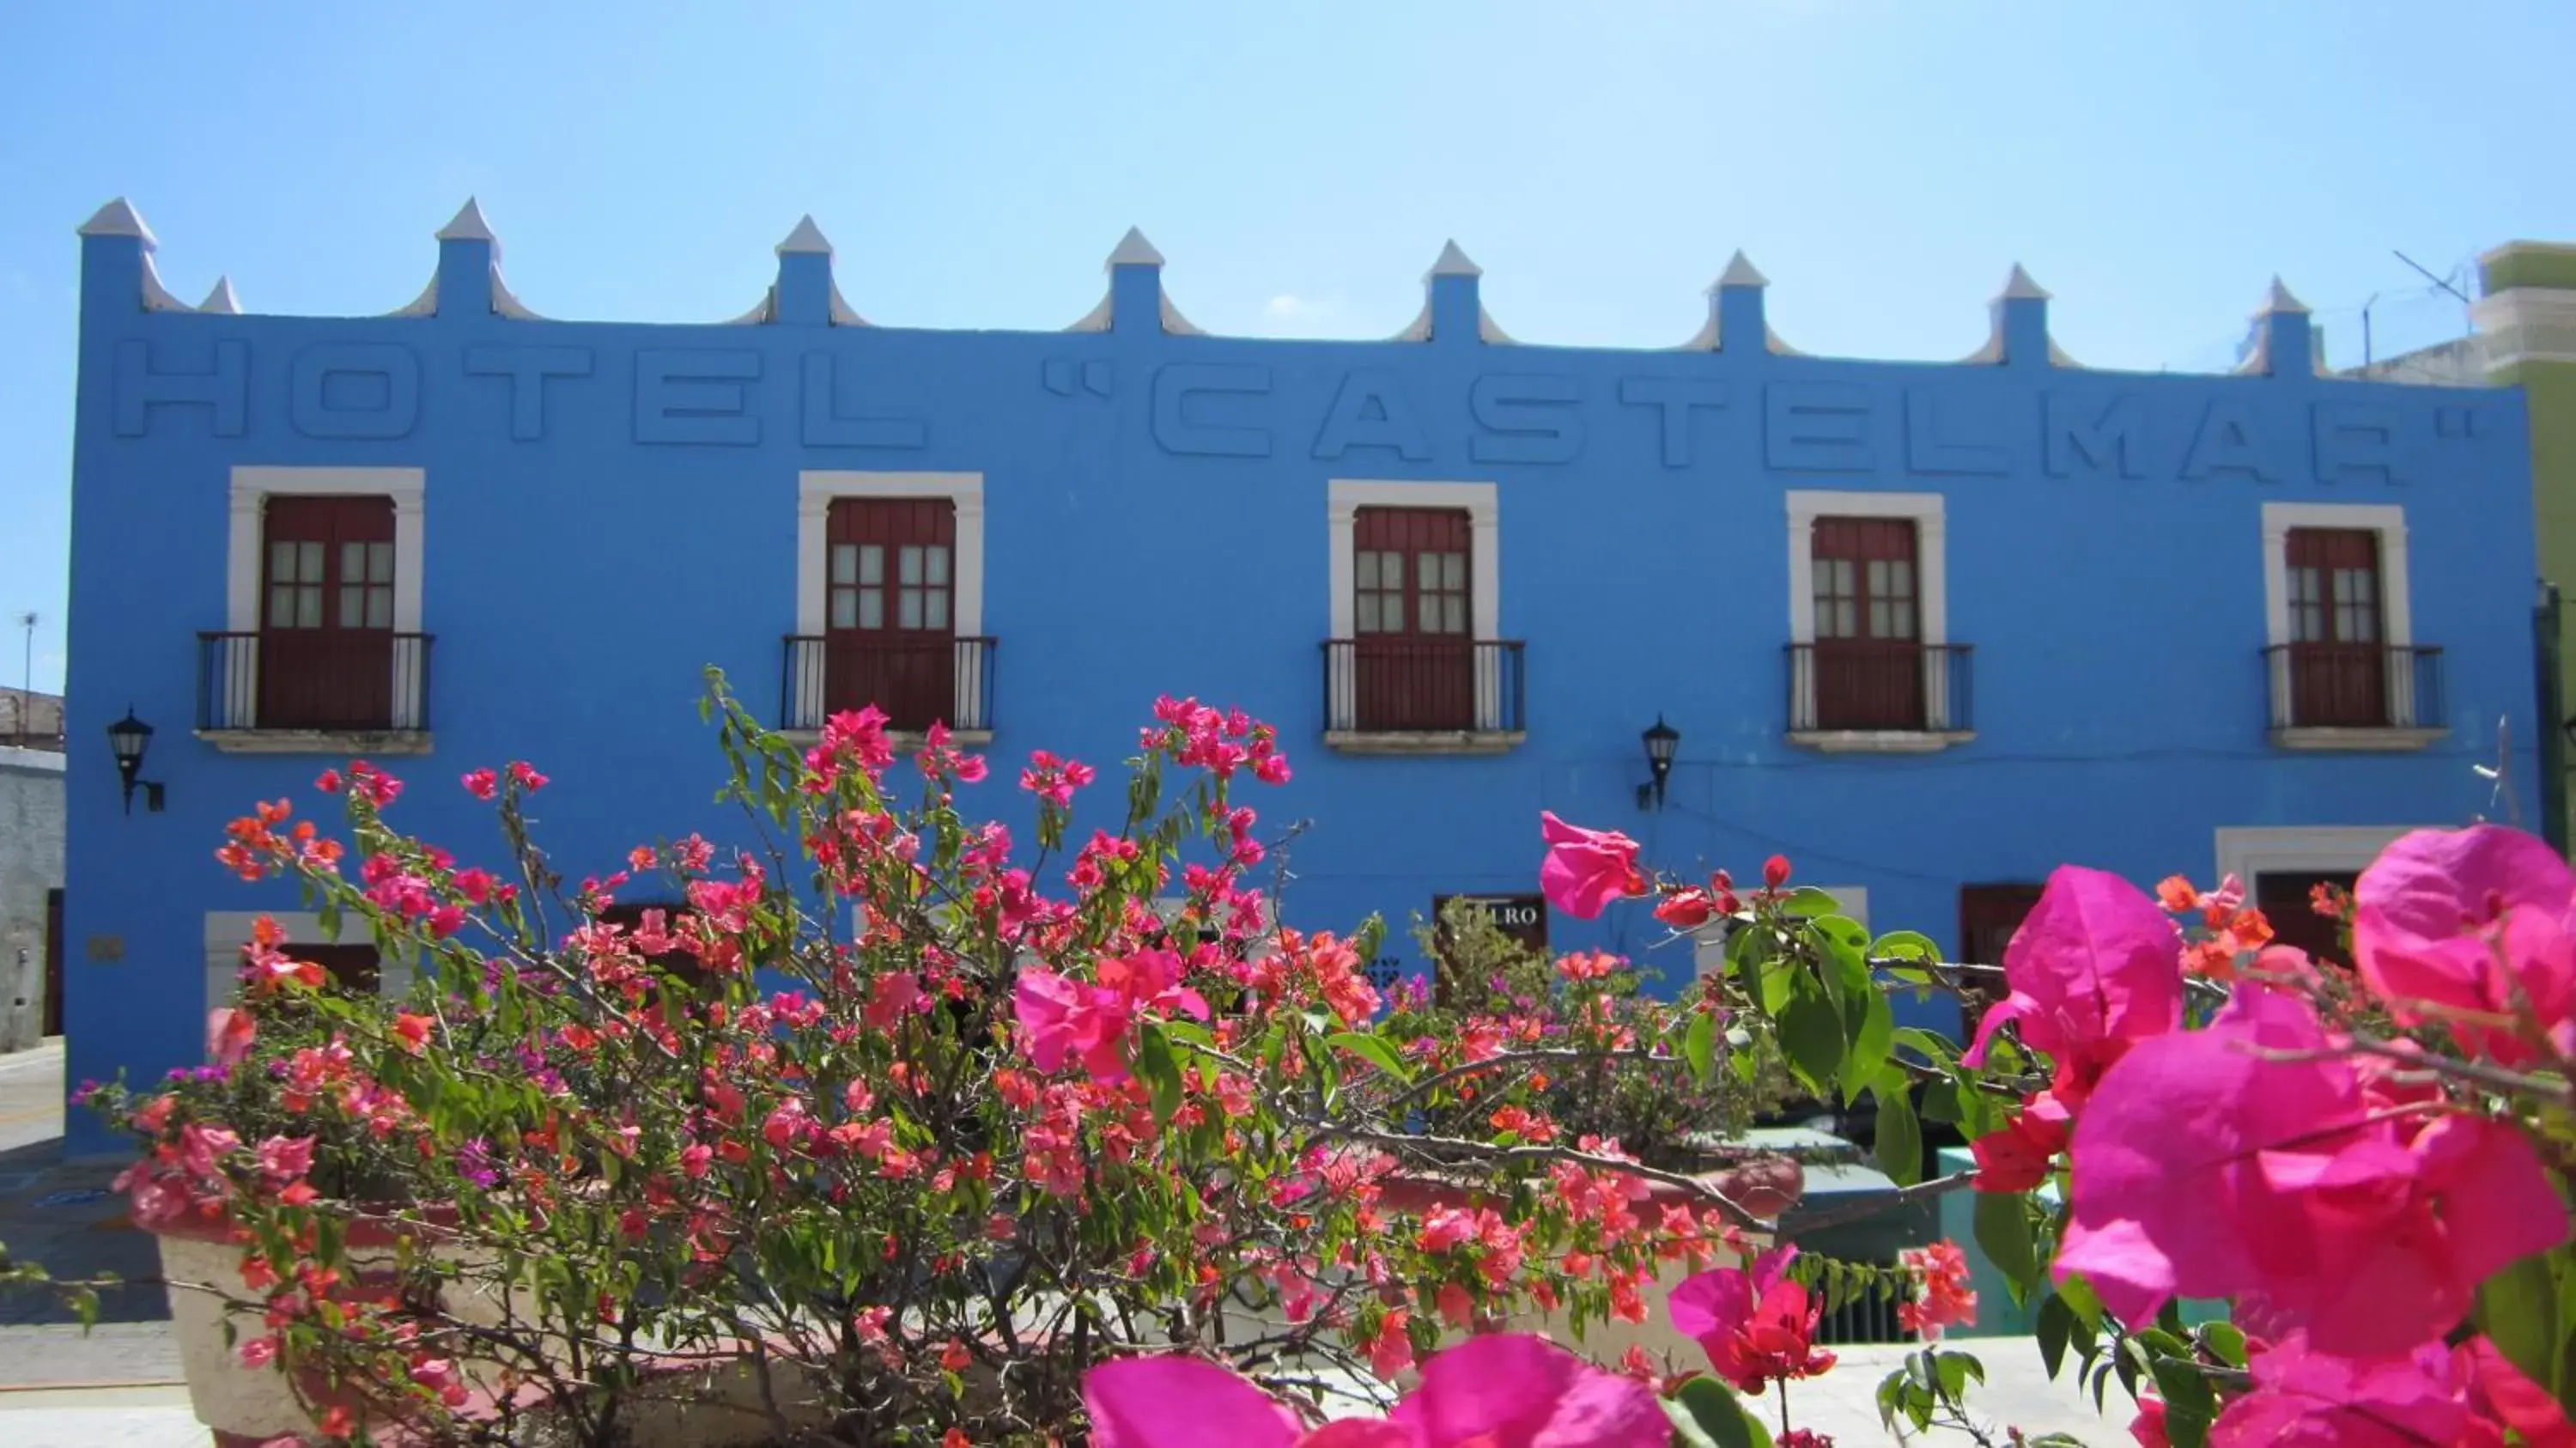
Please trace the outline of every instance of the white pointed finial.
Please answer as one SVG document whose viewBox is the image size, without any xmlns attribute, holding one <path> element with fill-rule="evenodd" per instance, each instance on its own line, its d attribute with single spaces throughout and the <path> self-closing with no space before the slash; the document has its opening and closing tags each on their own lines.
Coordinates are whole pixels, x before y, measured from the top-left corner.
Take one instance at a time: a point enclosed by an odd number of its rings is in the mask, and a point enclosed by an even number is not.
<svg viewBox="0 0 2576 1448">
<path fill-rule="evenodd" d="M 2277 314 L 2307 315 L 2310 309 L 2289 291 L 2279 276 L 2274 275 L 2263 306 L 2255 315 L 2259 317 Z"/>
<path fill-rule="evenodd" d="M 1105 266 L 1111 268 L 1133 265 L 1160 267 L 1165 264 L 1165 258 L 1144 235 L 1139 228 L 1131 226 L 1106 261 Z"/>
<path fill-rule="evenodd" d="M 810 214 L 805 214 L 791 231 L 774 249 L 777 255 L 808 254 L 833 255 L 833 249 Z"/>
<path fill-rule="evenodd" d="M 2050 299 L 2051 294 L 2037 283 L 2020 264 L 2015 263 L 2002 290 L 1994 300 L 2028 300 L 2045 301 Z"/>
<path fill-rule="evenodd" d="M 124 197 L 118 197 L 101 207 L 79 230 L 79 235 L 86 237 L 124 236 L 138 238 L 147 252 L 157 247 L 157 241 L 139 214 Z"/>
<path fill-rule="evenodd" d="M 228 276 L 219 276 L 206 298 L 197 309 L 200 313 L 223 315 L 240 315 L 241 309 Z"/>
<path fill-rule="evenodd" d="M 1745 252 L 1738 249 L 1710 290 L 1745 287 L 1762 288 L 1767 286 L 1767 279 L 1750 261 Z"/>
<path fill-rule="evenodd" d="M 498 238 L 493 233 L 480 210 L 478 201 L 470 197 L 452 219 L 433 238 L 440 241 L 480 241 L 497 245 Z"/>
<path fill-rule="evenodd" d="M 1441 252 L 1425 278 L 1426 283 L 1431 277 L 1448 276 L 1480 277 L 1483 270 L 1467 256 L 1452 238 L 1445 242 Z"/>
</svg>

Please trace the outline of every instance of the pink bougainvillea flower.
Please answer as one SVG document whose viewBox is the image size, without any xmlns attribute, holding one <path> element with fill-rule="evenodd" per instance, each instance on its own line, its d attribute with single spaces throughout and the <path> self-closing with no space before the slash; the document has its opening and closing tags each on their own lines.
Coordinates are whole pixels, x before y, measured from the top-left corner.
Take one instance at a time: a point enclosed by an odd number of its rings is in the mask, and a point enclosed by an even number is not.
<svg viewBox="0 0 2576 1448">
<path fill-rule="evenodd" d="M 1758 1257 L 1747 1267 L 1729 1267 L 1699 1274 L 1684 1281 L 1670 1293 L 1669 1309 L 1674 1329 L 1700 1342 L 1717 1374 L 1744 1392 L 1760 1393 L 1773 1381 L 1809 1377 L 1831 1369 L 1836 1355 L 1812 1347 L 1824 1304 L 1785 1274 L 1798 1249 L 1784 1245 Z"/>
<path fill-rule="evenodd" d="M 2512 1126 L 2468 1116 L 2389 1115 L 2366 1089 L 2372 1076 L 2348 1059 L 2331 1059 L 2331 1043 L 2306 1001 L 2251 984 L 2240 989 L 2208 1029 L 2170 1034 L 2135 1047 L 2101 1080 L 2073 1134 L 2072 1214 L 2055 1267 L 2059 1278 L 2078 1273 L 2125 1323 L 2146 1323 L 2167 1298 L 2258 1295 L 2270 1321 L 2305 1330 L 2317 1350 L 2352 1355 L 2399 1353 L 2447 1332 L 2467 1311 L 2477 1283 L 2514 1260 L 2564 1240 L 2569 1220 L 2532 1148 Z"/>
<path fill-rule="evenodd" d="M 1969 1144 L 1977 1167 L 1976 1189 L 1983 1192 L 2014 1193 L 2030 1191 L 2047 1179 L 2057 1154 L 2066 1148 L 2071 1134 L 2071 1115 L 2049 1090 L 2029 1096 L 2002 1129 L 1977 1138 Z"/>
<path fill-rule="evenodd" d="M 1591 830 L 1568 824 L 1550 812 L 1541 812 L 1542 835 L 1549 849 L 1540 873 L 1541 889 L 1550 903 L 1581 919 L 1596 919 L 1614 898 L 1644 894 L 1647 887 L 1635 864 L 1639 844 L 1619 832 Z"/>
<path fill-rule="evenodd" d="M 2576 1054 L 2576 872 L 2543 841 L 2509 828 L 2483 824 L 2465 830 L 2417 830 L 2397 840 L 2360 876 L 2355 889 L 2354 951 L 2362 979 L 2402 1023 L 2451 1018 L 2468 1048 L 2511 1066 L 2535 1059 L 2551 1046 L 2560 1054 Z M 2462 1014 L 2512 1019 L 2527 1004 L 2538 1033 L 2457 1019 Z"/>
<path fill-rule="evenodd" d="M 2401 1355 L 2356 1359 L 2321 1353 L 2304 1337 L 2294 1336 L 2251 1358 L 2255 1390 L 2231 1401 L 2208 1434 L 2210 1448 L 2418 1448 L 2431 1443 L 2453 1448 L 2502 1448 L 2510 1428 L 2528 1448 L 2566 1448 L 2576 1437 L 2556 1403 L 2481 1338 L 2453 1349 L 2431 1340 Z"/>
<path fill-rule="evenodd" d="M 239 1062 L 248 1054 L 256 1038 L 256 1021 L 249 1013 L 226 1007 L 210 1012 L 207 1025 L 206 1050 L 209 1061 L 216 1065 L 229 1066 Z"/>
<path fill-rule="evenodd" d="M 1307 1432 L 1290 1412 L 1233 1372 L 1201 1361 L 1173 1356 L 1126 1359 L 1101 1365 L 1085 1375 L 1082 1392 L 1096 1448 L 1489 1448 L 1666 1448 L 1672 1427 L 1650 1388 L 1624 1375 L 1603 1371 L 1532 1335 L 1495 1335 L 1471 1339 L 1425 1363 L 1419 1388 L 1396 1407 L 1388 1421 L 1343 1419 Z"/>
<path fill-rule="evenodd" d="M 1022 1032 L 1022 1047 L 1036 1066 L 1047 1073 L 1061 1070 L 1068 1058 L 1079 1059 L 1096 1079 L 1112 1083 L 1125 1081 L 1128 1074 L 1121 1048 L 1133 1015 L 1127 997 L 1037 966 L 1021 971 L 1015 990 L 1015 1013 Z"/>
<path fill-rule="evenodd" d="M 2183 997 L 2179 935 L 2156 900 L 2118 876 L 2084 867 L 2062 866 L 2052 873 L 2039 901 L 2007 946 L 2004 966 L 2010 993 L 1987 1012 L 1963 1061 L 1979 1066 L 1994 1035 L 2006 1022 L 2018 1022 L 2022 1041 L 2058 1063 L 2057 1097 L 2071 1107 L 2079 1104 L 2088 1084 L 2137 1041 L 2165 1034 L 2180 1024 Z"/>
</svg>

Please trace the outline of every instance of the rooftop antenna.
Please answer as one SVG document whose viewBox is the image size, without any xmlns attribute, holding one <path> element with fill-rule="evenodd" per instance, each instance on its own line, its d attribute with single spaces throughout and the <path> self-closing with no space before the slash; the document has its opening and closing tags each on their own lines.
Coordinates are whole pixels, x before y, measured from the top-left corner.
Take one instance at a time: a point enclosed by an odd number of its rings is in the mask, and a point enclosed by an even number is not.
<svg viewBox="0 0 2576 1448">
<path fill-rule="evenodd" d="M 2452 295 L 2465 305 L 2470 304 L 2472 299 L 2460 290 L 2448 277 L 2437 276 L 2402 252 L 2392 249 L 2392 255 L 2431 282 L 2435 287 Z"/>
</svg>

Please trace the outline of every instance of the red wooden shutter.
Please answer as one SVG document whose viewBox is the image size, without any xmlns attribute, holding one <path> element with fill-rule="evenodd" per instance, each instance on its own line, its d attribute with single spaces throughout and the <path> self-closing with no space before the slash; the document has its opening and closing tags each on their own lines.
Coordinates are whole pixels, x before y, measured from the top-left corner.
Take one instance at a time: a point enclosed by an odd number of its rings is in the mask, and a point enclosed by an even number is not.
<svg viewBox="0 0 2576 1448">
<path fill-rule="evenodd" d="M 1924 728 L 1924 652 L 1921 648 L 1915 523 L 1910 518 L 1817 518 L 1811 540 L 1815 621 L 1813 673 L 1815 727 L 1831 730 L 1907 730 Z"/>
<path fill-rule="evenodd" d="M 1382 732 L 1464 731 L 1476 727 L 1470 519 L 1463 509 L 1361 508 L 1354 517 L 1354 658 L 1357 729 Z"/>
<path fill-rule="evenodd" d="M 2289 674 L 2293 725 L 2324 727 L 2370 727 L 2387 722 L 2386 673 L 2387 657 L 2383 639 L 2378 535 L 2368 529 L 2292 529 L 2285 540 L 2289 627 Z"/>
<path fill-rule="evenodd" d="M 391 498 L 375 496 L 271 496 L 265 506 L 259 726 L 274 729 L 361 729 L 391 726 L 394 644 L 394 510 Z"/>
<path fill-rule="evenodd" d="M 833 502 L 827 524 L 826 709 L 837 712 L 872 703 L 888 715 L 891 727 L 917 731 L 948 717 L 954 708 L 956 659 L 955 584 L 955 510 L 950 499 L 842 499 Z"/>
</svg>

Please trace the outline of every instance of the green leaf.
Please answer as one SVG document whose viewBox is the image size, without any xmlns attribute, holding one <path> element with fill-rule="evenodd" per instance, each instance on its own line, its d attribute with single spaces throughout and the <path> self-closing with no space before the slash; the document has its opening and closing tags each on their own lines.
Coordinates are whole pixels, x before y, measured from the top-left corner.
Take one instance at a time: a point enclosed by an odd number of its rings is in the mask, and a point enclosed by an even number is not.
<svg viewBox="0 0 2576 1448">
<path fill-rule="evenodd" d="M 1844 1035 L 1840 1012 L 1811 979 L 1800 972 L 1793 977 L 1794 988 L 1786 1006 L 1777 1013 L 1779 1042 L 1790 1064 L 1812 1090 L 1822 1094 L 1832 1089 L 1838 1078 L 1844 1052 Z"/>
<path fill-rule="evenodd" d="M 2208 1378 L 2186 1358 L 2158 1356 L 2150 1360 L 2149 1370 L 2166 1405 L 2166 1435 L 2173 1448 L 2201 1448 L 2218 1411 L 2216 1394 Z"/>
<path fill-rule="evenodd" d="M 1346 1031 L 1333 1034 L 1325 1038 L 1328 1046 L 1362 1057 L 1398 1083 L 1408 1082 L 1409 1076 L 1394 1048 L 1381 1037 L 1368 1033 Z"/>
<path fill-rule="evenodd" d="M 1974 1237 L 1990 1262 L 2005 1276 L 2010 1294 L 2018 1306 L 2040 1274 L 2028 1216 L 2022 1195 L 1976 1192 L 1974 1210 Z"/>
<path fill-rule="evenodd" d="M 1934 1364 L 1944 1394 L 1955 1402 L 1963 1400 L 1967 1384 L 1971 1379 L 1982 1385 L 1987 1381 L 1982 1363 L 1972 1355 L 1964 1352 L 1942 1352 L 1934 1355 Z"/>
<path fill-rule="evenodd" d="M 1702 1010 L 1696 1013 L 1685 1035 L 1683 1054 L 1696 1082 L 1704 1087 L 1713 1077 L 1715 1067 L 1716 1018 L 1713 1012 Z"/>
<path fill-rule="evenodd" d="M 2576 1378 L 2576 1247 L 2563 1244 L 2549 1252 L 2525 1257 L 2488 1278 L 2479 1289 L 2473 1318 L 2497 1349 L 2532 1381 L 2562 1401 Z"/>
<path fill-rule="evenodd" d="M 1918 932 L 1899 929 L 1880 936 L 1869 945 L 1868 954 L 1873 961 L 1904 959 L 1938 963 L 1941 959 L 1939 948 L 1932 939 Z"/>
<path fill-rule="evenodd" d="M 1900 1186 L 1909 1186 L 1920 1180 L 1923 1140 L 1914 1108 L 1907 1091 L 1879 1086 L 1870 1092 L 1877 1105 L 1875 1155 L 1879 1170 Z"/>
<path fill-rule="evenodd" d="M 2052 1293 L 2042 1301 L 2035 1320 L 2034 1331 L 2046 1371 L 2052 1381 L 2057 1377 L 2062 1367 L 2071 1331 L 2075 1324 L 2074 1314 L 2062 1296 Z"/>
<path fill-rule="evenodd" d="M 1892 1045 L 1912 1050 L 1935 1064 L 1947 1064 L 1956 1061 L 1961 1052 L 1957 1045 L 1939 1033 L 1922 1028 L 1909 1026 L 1895 1029 L 1892 1034 Z"/>
<path fill-rule="evenodd" d="M 1845 996 L 1844 1012 L 1847 1046 L 1842 1075 L 1846 1102 L 1856 1099 L 1860 1090 L 1877 1082 L 1884 1075 L 1902 1082 L 1902 1070 L 1890 1071 L 1891 1043 L 1894 1026 L 1892 1006 L 1885 994 L 1865 983 L 1857 993 Z"/>
<path fill-rule="evenodd" d="M 2230 1322 L 2211 1322 L 2200 1325 L 2198 1339 L 2202 1347 L 2226 1366 L 2243 1369 L 2247 1364 L 2247 1340 L 2243 1331 Z"/>
<path fill-rule="evenodd" d="M 1920 1110 L 1921 1120 L 1942 1124 L 1955 1124 L 1961 1120 L 1959 1089 L 1955 1082 L 1943 1080 L 1927 1084 Z"/>
<path fill-rule="evenodd" d="M 1835 914 L 1840 908 L 1835 898 L 1823 890 L 1808 886 L 1791 890 L 1780 903 L 1779 908 L 1788 915 L 1800 917 L 1817 917 Z"/>
<path fill-rule="evenodd" d="M 1133 1068 L 1137 1076 L 1147 1085 L 1158 1125 L 1167 1123 L 1179 1107 L 1182 1097 L 1182 1081 L 1178 1066 L 1159 1025 L 1147 1024 L 1140 1032 Z"/>
<path fill-rule="evenodd" d="M 1771 1448 L 1772 1439 L 1756 1415 L 1748 1410 L 1732 1389 L 1712 1378 L 1697 1377 L 1684 1384 L 1669 1403 L 1667 1411 L 1686 1436 L 1695 1430 L 1702 1441 L 1717 1448 Z"/>
</svg>

